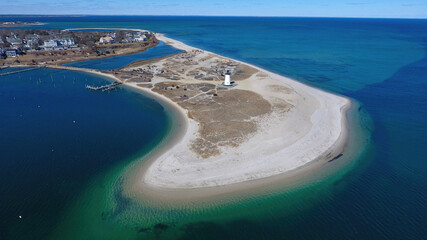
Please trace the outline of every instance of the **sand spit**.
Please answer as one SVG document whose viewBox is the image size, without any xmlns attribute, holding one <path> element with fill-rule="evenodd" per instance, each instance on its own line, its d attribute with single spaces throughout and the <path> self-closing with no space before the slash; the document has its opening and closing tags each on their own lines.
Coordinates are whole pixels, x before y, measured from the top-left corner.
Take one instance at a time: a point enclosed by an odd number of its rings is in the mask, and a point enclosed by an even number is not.
<svg viewBox="0 0 427 240">
<path fill-rule="evenodd" d="M 127 83 L 146 90 L 149 89 L 166 97 L 179 105 L 181 110 L 187 117 L 187 130 L 182 137 L 166 150 L 146 163 L 139 175 L 140 187 L 156 191 L 200 190 L 204 188 L 221 187 L 262 179 L 286 173 L 318 161 L 326 162 L 342 153 L 347 137 L 345 113 L 350 106 L 350 101 L 345 98 L 311 87 L 251 65 L 224 57 L 186 45 L 157 33 L 159 40 L 185 51 L 184 53 L 141 66 L 132 66 L 132 70 L 152 74 L 152 80 L 148 86 L 140 83 Z M 232 70 L 232 80 L 236 80 L 237 86 L 231 89 L 221 89 L 217 87 L 222 81 L 224 70 Z"/>
<path fill-rule="evenodd" d="M 125 190 L 165 198 L 187 198 L 208 196 L 243 189 L 260 187 L 271 179 L 284 179 L 295 174 L 295 170 L 305 169 L 325 163 L 341 155 L 345 146 L 348 132 L 345 114 L 351 104 L 350 100 L 309 86 L 249 64 L 221 56 L 189 46 L 181 42 L 168 38 L 161 34 L 155 34 L 158 39 L 185 52 L 155 61 L 143 62 L 125 67 L 116 75 L 81 69 L 85 71 L 111 77 L 115 80 L 121 80 L 124 84 L 157 96 L 183 116 L 180 121 L 182 130 L 173 140 L 140 166 L 131 174 L 132 182 Z M 232 71 L 232 78 L 238 85 L 230 89 L 219 88 L 226 70 Z M 119 78 L 124 75 L 132 75 L 132 78 Z M 67 67 L 56 67 L 71 70 L 79 70 Z M 141 31 L 136 29 L 125 30 Z"/>
</svg>

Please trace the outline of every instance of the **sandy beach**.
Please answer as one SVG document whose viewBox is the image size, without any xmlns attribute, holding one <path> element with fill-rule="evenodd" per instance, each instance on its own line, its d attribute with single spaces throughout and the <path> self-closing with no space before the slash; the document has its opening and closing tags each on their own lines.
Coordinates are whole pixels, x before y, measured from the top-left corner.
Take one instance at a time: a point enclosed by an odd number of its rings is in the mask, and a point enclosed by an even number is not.
<svg viewBox="0 0 427 240">
<path fill-rule="evenodd" d="M 207 157 L 199 154 L 191 148 L 200 133 L 200 123 L 193 118 L 189 117 L 184 118 L 185 130 L 167 146 L 146 161 L 135 176 L 135 182 L 131 188 L 135 191 L 167 198 L 183 198 L 200 197 L 230 192 L 248 188 L 264 186 L 272 180 L 285 179 L 289 176 L 296 176 L 297 170 L 313 168 L 316 164 L 328 162 L 340 156 L 345 146 L 348 132 L 345 113 L 351 104 L 350 100 L 309 86 L 251 65 L 231 59 L 225 58 L 230 61 L 236 62 L 258 70 L 245 80 L 237 81 L 238 85 L 232 90 L 244 90 L 254 92 L 270 103 L 272 111 L 250 118 L 256 122 L 256 130 L 249 133 L 237 146 L 233 144 L 221 144 L 219 153 Z M 189 46 L 181 42 L 168 38 L 161 34 L 156 34 L 157 39 L 187 52 L 202 51 L 200 59 L 210 55 L 223 59 L 224 57 Z M 172 101 L 172 105 L 184 116 L 188 116 L 190 112 Z M 203 82 L 192 79 L 181 79 L 180 82 L 188 83 Z M 148 91 L 147 89 L 135 83 L 126 84 Z M 153 83 L 160 83 L 165 80 L 153 78 Z M 234 111 L 240 111 L 240 106 L 236 104 Z M 218 129 L 218 131 L 227 131 L 227 129 Z M 220 84 L 220 80 L 212 83 Z"/>
</svg>

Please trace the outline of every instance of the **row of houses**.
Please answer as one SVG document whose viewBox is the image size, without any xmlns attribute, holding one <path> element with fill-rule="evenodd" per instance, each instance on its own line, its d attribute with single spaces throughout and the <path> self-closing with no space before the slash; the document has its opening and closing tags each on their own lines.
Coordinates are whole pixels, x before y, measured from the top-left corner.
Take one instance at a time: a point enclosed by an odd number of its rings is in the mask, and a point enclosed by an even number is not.
<svg viewBox="0 0 427 240">
<path fill-rule="evenodd" d="M 21 38 L 17 37 L 12 31 L 11 36 L 6 36 L 5 39 L 8 44 L 9 42 L 9 47 L 7 48 L 3 45 L 5 45 L 5 41 L 0 37 L 0 56 L 1 58 L 12 57 L 10 58 L 17 57 L 21 52 L 21 48 L 24 42 Z"/>
<path fill-rule="evenodd" d="M 32 49 L 34 49 L 32 43 L 31 45 L 31 41 L 27 41 L 27 42 L 19 44 L 13 44 L 11 43 L 10 47 L 5 47 L 0 46 L 0 57 L 3 58 L 12 58 L 17 57 L 21 54 L 22 54 L 23 49 L 27 50 Z M 77 45 L 74 40 L 75 39 L 69 38 L 65 38 L 63 39 L 55 39 L 44 41 L 43 45 L 37 48 L 38 49 L 51 50 L 61 50 L 70 48 L 75 47 L 77 47 Z M 0 44 L 4 43 L 3 40 Z"/>
<path fill-rule="evenodd" d="M 28 35 L 23 39 L 17 37 L 12 31 L 11 36 L 6 36 L 6 42 L 7 42 L 13 47 L 19 47 L 23 46 L 29 48 L 33 45 L 39 42 L 40 36 L 36 34 L 32 34 Z M 1 41 L 0 44 L 4 44 L 4 41 Z"/>
<path fill-rule="evenodd" d="M 40 38 L 38 35 L 27 35 L 23 40 L 12 33 L 10 34 L 13 36 L 6 36 L 6 42 L 9 43 L 10 47 L 15 49 L 23 47 L 25 49 L 31 49 L 37 45 Z M 6 43 L 4 41 L 0 39 L 0 44 L 3 45 Z"/>
<path fill-rule="evenodd" d="M 15 49 L 20 48 L 27 50 L 41 50 L 39 49 L 46 50 L 62 50 L 72 48 L 78 46 L 73 38 L 62 38 L 56 37 L 46 40 L 42 42 L 40 36 L 37 34 L 31 34 L 27 35 L 24 39 L 18 38 L 12 31 L 11 36 L 7 36 L 5 39 L 7 43 L 9 43 L 10 47 Z M 3 45 L 6 43 L 0 38 L 0 44 Z"/>
<path fill-rule="evenodd" d="M 44 40 L 43 46 L 40 47 L 44 49 L 45 50 L 63 50 L 71 48 L 78 47 L 78 46 L 73 38 L 55 38 L 45 41 Z"/>
<path fill-rule="evenodd" d="M 98 44 L 102 45 L 103 44 L 112 44 L 121 42 L 122 43 L 127 43 L 142 42 L 146 41 L 147 38 L 146 35 L 139 32 L 137 33 L 127 33 L 124 38 L 120 41 L 117 40 L 116 33 L 109 33 L 104 36 L 100 38 Z"/>
</svg>

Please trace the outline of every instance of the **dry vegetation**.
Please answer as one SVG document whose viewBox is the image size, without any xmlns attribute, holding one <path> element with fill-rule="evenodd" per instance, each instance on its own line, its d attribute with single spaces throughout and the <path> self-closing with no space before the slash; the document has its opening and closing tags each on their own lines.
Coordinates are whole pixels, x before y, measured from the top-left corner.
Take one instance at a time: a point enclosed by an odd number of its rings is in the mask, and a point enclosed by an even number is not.
<svg viewBox="0 0 427 240">
<path fill-rule="evenodd" d="M 210 157 L 220 153 L 220 148 L 225 146 L 236 147 L 245 141 L 249 136 L 257 131 L 257 122 L 258 118 L 271 112 L 272 107 L 269 102 L 256 93 L 250 91 L 234 89 L 230 90 L 222 89 L 218 89 L 214 84 L 204 83 L 199 83 L 189 84 L 173 82 L 156 83 L 152 91 L 162 94 L 176 102 L 183 108 L 188 110 L 188 116 L 199 123 L 200 125 L 198 138 L 192 143 L 191 148 L 195 153 L 204 158 Z"/>
<path fill-rule="evenodd" d="M 222 81 L 225 73 L 227 70 L 231 72 L 233 76 L 233 80 L 237 81 L 246 79 L 250 77 L 258 71 L 255 69 L 246 65 L 210 54 L 200 50 L 194 50 L 192 51 L 175 54 L 166 58 L 137 62 L 133 63 L 129 66 L 121 70 L 121 72 L 132 72 L 132 74 L 139 74 L 140 77 L 131 79 L 127 82 L 147 82 L 148 79 L 159 78 L 169 80 L 187 80 L 210 81 Z"/>
<path fill-rule="evenodd" d="M 220 154 L 223 147 L 237 147 L 258 131 L 260 124 L 260 119 L 267 116 L 273 112 L 287 113 L 293 106 L 280 98 L 267 100 L 255 92 L 234 88 L 230 89 L 218 88 L 219 83 L 223 81 L 225 71 L 230 71 L 232 75 L 232 80 L 237 82 L 246 80 L 256 74 L 260 74 L 258 70 L 250 66 L 199 50 L 192 50 L 163 58 L 137 62 L 115 72 L 116 76 L 127 82 L 135 82 L 139 87 L 150 88 L 154 91 L 169 98 L 188 111 L 188 117 L 198 122 L 199 126 L 198 136 L 192 142 L 190 149 L 200 157 L 207 158 Z M 271 91 L 279 91 L 285 94 L 294 90 L 288 89 L 281 89 L 282 86 L 270 86 Z"/>
</svg>

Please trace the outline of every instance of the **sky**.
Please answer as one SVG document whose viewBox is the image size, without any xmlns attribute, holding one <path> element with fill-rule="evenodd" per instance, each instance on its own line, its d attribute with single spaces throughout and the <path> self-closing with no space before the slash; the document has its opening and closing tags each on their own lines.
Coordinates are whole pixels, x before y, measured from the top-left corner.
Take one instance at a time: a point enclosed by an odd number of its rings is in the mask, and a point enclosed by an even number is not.
<svg viewBox="0 0 427 240">
<path fill-rule="evenodd" d="M 76 0 L 72 1 L 66 0 L 0 0 L 0 14 L 43 14 L 47 15 L 72 14 L 99 15 L 195 15 L 218 16 L 283 16 L 306 17 L 352 17 L 385 18 L 427 18 L 427 0 L 307 0 L 156 0 Z"/>
</svg>

